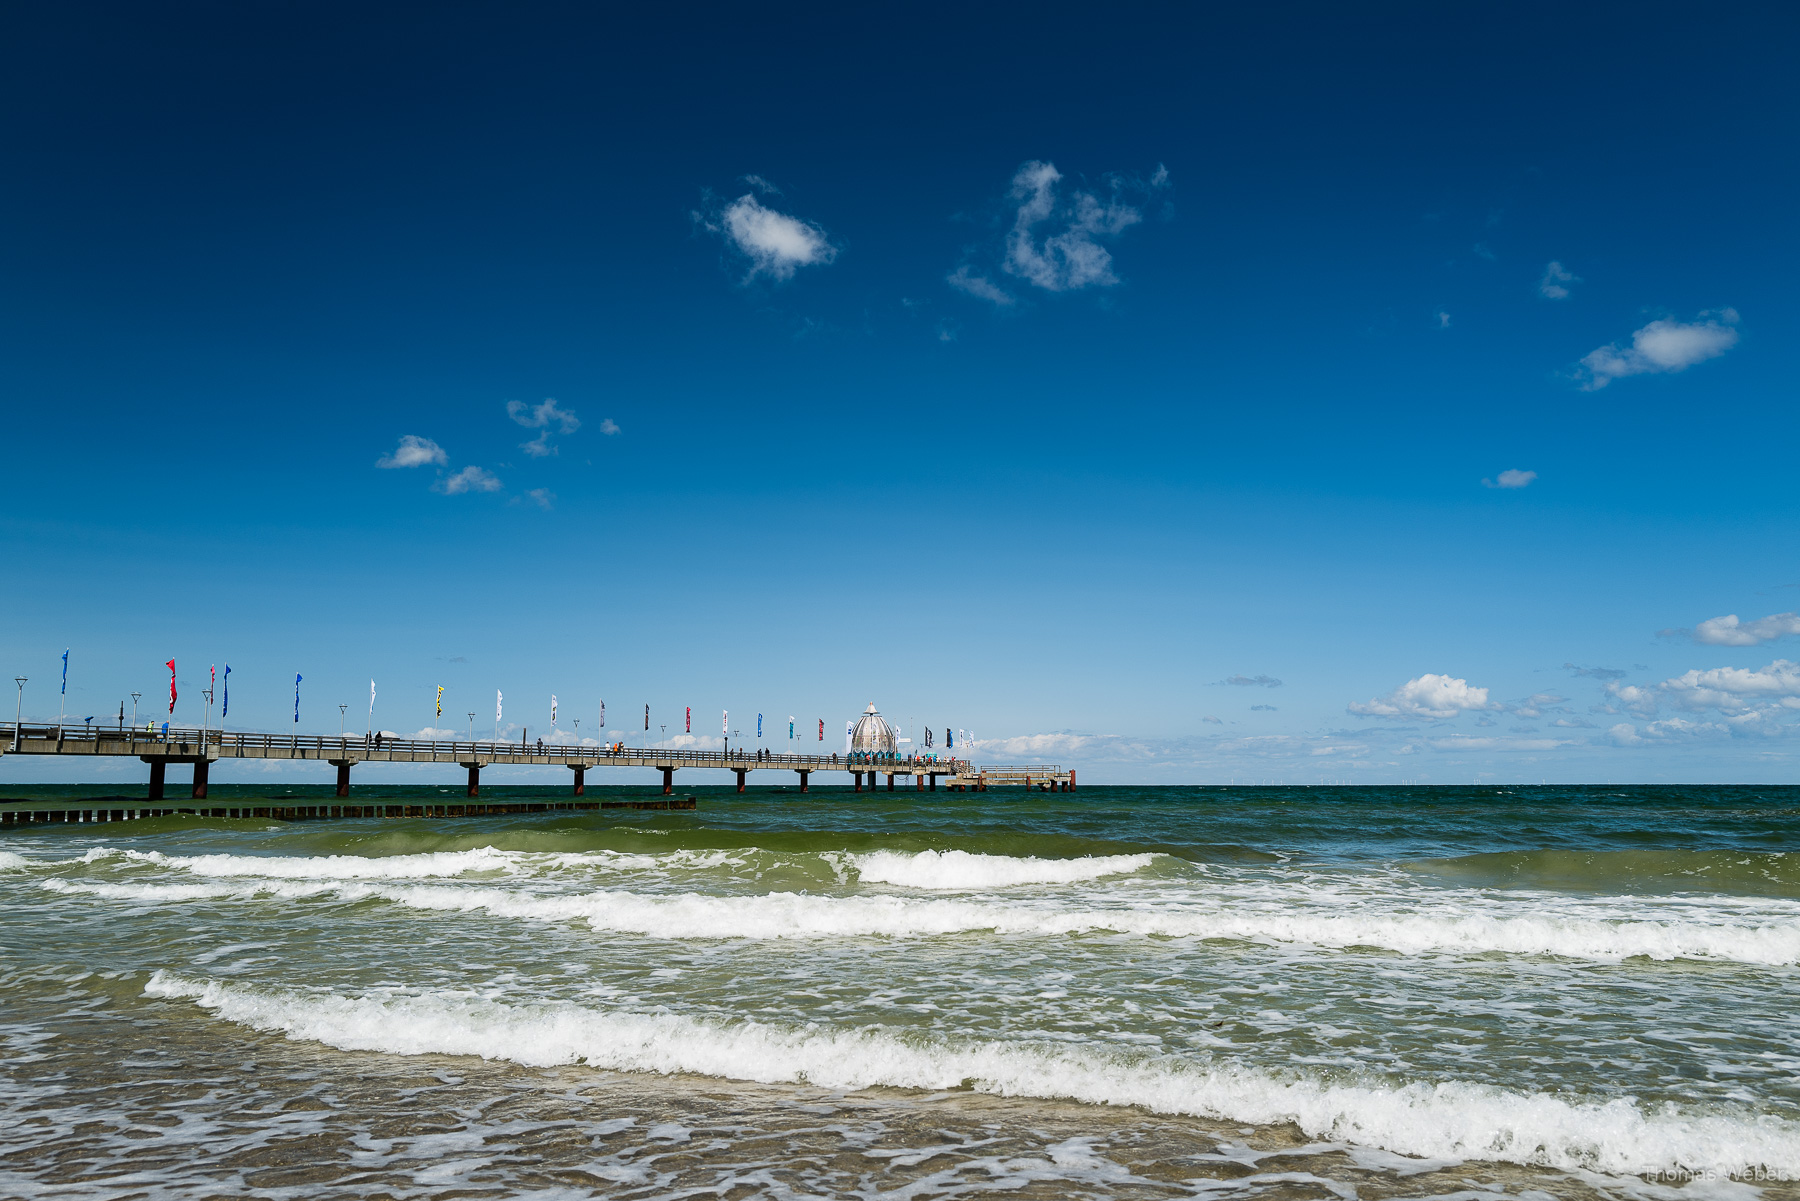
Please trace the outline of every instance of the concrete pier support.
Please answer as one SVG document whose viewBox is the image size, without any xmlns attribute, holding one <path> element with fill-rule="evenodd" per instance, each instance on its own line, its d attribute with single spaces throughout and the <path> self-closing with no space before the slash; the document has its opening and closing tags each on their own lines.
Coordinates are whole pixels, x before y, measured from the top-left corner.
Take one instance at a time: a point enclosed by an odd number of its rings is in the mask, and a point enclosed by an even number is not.
<svg viewBox="0 0 1800 1201">
<path fill-rule="evenodd" d="M 803 793 L 809 792 L 809 780 L 810 772 L 802 770 L 798 773 L 800 780 L 799 790 Z"/>
<path fill-rule="evenodd" d="M 345 760 L 334 761 L 337 771 L 335 796 L 339 798 L 347 798 L 349 794 L 351 761 Z"/>
<path fill-rule="evenodd" d="M 465 764 L 468 772 L 465 797 L 474 798 L 479 797 L 480 764 L 475 763 Z"/>
<path fill-rule="evenodd" d="M 672 794 L 672 780 L 674 768 L 666 766 L 662 768 L 663 775 L 662 794 L 666 796 Z"/>
<path fill-rule="evenodd" d="M 739 767 L 736 771 L 736 791 L 741 794 L 745 791 L 746 770 Z"/>
<path fill-rule="evenodd" d="M 915 790 L 923 790 L 925 786 L 925 779 L 924 774 L 914 773 L 915 785 Z"/>
<path fill-rule="evenodd" d="M 932 791 L 936 791 L 938 775 L 935 773 L 929 774 L 929 783 L 928 790 Z"/>
<path fill-rule="evenodd" d="M 572 795 L 579 797 L 585 795 L 585 765 L 571 764 L 569 766 L 573 773 L 573 784 Z"/>
<path fill-rule="evenodd" d="M 855 784 L 854 791 L 859 793 L 863 791 L 863 774 L 859 771 L 853 773 Z"/>
<path fill-rule="evenodd" d="M 210 762 L 204 758 L 194 761 L 192 788 L 191 795 L 193 799 L 206 799 L 208 795 L 208 779 Z"/>
<path fill-rule="evenodd" d="M 1070 791 L 1074 791 L 1076 787 L 1076 771 L 1072 768 L 1069 775 L 1068 787 Z"/>
<path fill-rule="evenodd" d="M 895 790 L 895 773 L 887 773 L 887 791 L 891 792 Z"/>
<path fill-rule="evenodd" d="M 165 787 L 166 761 L 160 759 L 150 760 L 150 777 L 147 795 L 147 800 L 164 800 Z"/>
</svg>

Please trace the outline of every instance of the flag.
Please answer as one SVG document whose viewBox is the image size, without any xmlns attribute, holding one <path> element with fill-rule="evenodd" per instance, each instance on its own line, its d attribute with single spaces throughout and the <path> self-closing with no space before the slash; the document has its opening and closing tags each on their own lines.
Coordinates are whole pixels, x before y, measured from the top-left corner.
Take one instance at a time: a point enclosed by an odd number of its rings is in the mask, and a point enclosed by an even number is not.
<svg viewBox="0 0 1800 1201">
<path fill-rule="evenodd" d="M 933 735 L 932 728 L 928 726 L 924 731 L 925 747 L 930 748 L 933 744 Z"/>
<path fill-rule="evenodd" d="M 558 700 L 555 694 L 552 694 L 551 701 L 551 721 L 554 728 L 557 721 L 558 705 Z"/>
<path fill-rule="evenodd" d="M 209 665 L 209 687 L 217 688 L 217 676 L 216 665 Z"/>
<path fill-rule="evenodd" d="M 945 745 L 946 749 L 954 749 L 955 743 L 952 730 L 946 727 L 945 734 Z"/>
<path fill-rule="evenodd" d="M 819 719 L 818 726 L 818 738 L 821 743 L 824 739 L 825 725 L 824 719 Z"/>
<path fill-rule="evenodd" d="M 846 734 L 845 753 L 848 754 L 852 748 L 853 723 L 847 720 L 846 725 Z"/>
<path fill-rule="evenodd" d="M 795 736 L 795 721 L 791 714 L 788 724 L 788 736 L 789 740 L 794 740 Z"/>
<path fill-rule="evenodd" d="M 763 734 L 763 716 L 760 712 L 757 716 L 756 736 L 760 740 Z"/>
<path fill-rule="evenodd" d="M 503 715 L 503 695 L 502 691 L 497 689 L 496 694 L 496 730 Z"/>
<path fill-rule="evenodd" d="M 62 658 L 62 683 L 61 688 L 62 694 L 66 695 L 66 685 L 68 665 L 69 650 L 65 649 Z"/>
<path fill-rule="evenodd" d="M 605 728 L 605 715 L 606 709 L 604 700 L 601 698 L 600 705 L 600 721 L 599 723 L 601 728 Z"/>
<path fill-rule="evenodd" d="M 722 710 L 722 734 L 729 735 L 728 710 Z"/>
<path fill-rule="evenodd" d="M 646 703 L 644 713 L 644 729 L 647 733 L 650 723 L 650 707 Z"/>
<path fill-rule="evenodd" d="M 376 697 L 376 688 L 375 681 L 371 678 L 370 691 L 369 712 L 372 726 L 372 712 Z"/>
<path fill-rule="evenodd" d="M 685 720 L 685 732 L 690 734 L 692 729 L 691 722 L 691 706 L 686 707 Z"/>
<path fill-rule="evenodd" d="M 228 663 L 225 667 L 223 683 L 223 705 L 221 715 L 222 719 L 228 715 L 229 695 L 229 677 L 231 669 Z"/>
<path fill-rule="evenodd" d="M 436 717 L 441 720 L 442 712 L 442 695 L 444 690 L 443 686 L 436 686 Z"/>
<path fill-rule="evenodd" d="M 170 686 L 169 713 L 172 715 L 177 700 L 176 673 L 175 661 L 169 660 L 167 665 L 171 673 Z"/>
<path fill-rule="evenodd" d="M 302 675 L 297 672 L 295 682 L 295 701 L 293 722 L 297 724 L 299 718 L 300 698 L 300 686 L 302 679 Z"/>
</svg>

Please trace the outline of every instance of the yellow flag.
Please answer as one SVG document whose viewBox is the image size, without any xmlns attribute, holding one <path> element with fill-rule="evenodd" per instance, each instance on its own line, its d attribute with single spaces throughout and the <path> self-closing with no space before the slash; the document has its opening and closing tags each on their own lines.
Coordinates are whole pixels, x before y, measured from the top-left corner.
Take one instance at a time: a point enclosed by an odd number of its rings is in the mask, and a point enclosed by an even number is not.
<svg viewBox="0 0 1800 1201">
<path fill-rule="evenodd" d="M 441 719 L 442 713 L 442 706 L 441 704 L 442 694 L 444 690 L 443 686 L 437 686 L 437 717 Z"/>
</svg>

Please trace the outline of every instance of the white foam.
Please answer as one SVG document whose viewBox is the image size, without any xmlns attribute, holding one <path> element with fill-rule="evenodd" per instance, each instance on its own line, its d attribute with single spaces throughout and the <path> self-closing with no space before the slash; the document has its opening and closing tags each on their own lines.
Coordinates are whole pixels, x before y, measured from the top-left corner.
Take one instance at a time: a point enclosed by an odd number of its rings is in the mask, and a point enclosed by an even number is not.
<svg viewBox="0 0 1800 1201">
<path fill-rule="evenodd" d="M 699 1074 L 763 1082 L 803 1082 L 829 1088 L 905 1087 L 938 1090 L 965 1086 L 1000 1095 L 1062 1098 L 1262 1124 L 1293 1122 L 1311 1137 L 1348 1141 L 1420 1157 L 1496 1160 L 1616 1173 L 1641 1173 L 1667 1169 L 1731 1171 L 1754 1167 L 1783 1172 L 1800 1171 L 1800 1126 L 1769 1115 L 1755 1118 L 1663 1107 L 1647 1113 L 1627 1098 L 1593 1103 L 1458 1082 L 1398 1084 L 1330 1081 L 1302 1075 L 1283 1078 L 1231 1064 L 1022 1042 L 941 1040 L 916 1031 L 793 1029 L 752 1022 L 709 1022 L 679 1015 L 607 1012 L 568 1006 L 514 1007 L 460 993 L 351 997 L 325 992 L 266 990 L 186 979 L 159 970 L 146 985 L 146 996 L 191 999 L 228 1021 L 348 1050 L 476 1055 L 538 1066 L 581 1062 L 612 1070 Z"/>
<path fill-rule="evenodd" d="M 24 856 L 15 852 L 7 851 L 0 851 L 0 870 L 10 870 L 30 867 L 31 861 Z"/>
<path fill-rule="evenodd" d="M 1088 932 L 1311 945 L 1333 948 L 1367 947 L 1411 955 L 1440 953 L 1545 955 L 1610 962 L 1628 958 L 1711 960 L 1763 965 L 1800 964 L 1800 918 L 1748 915 L 1747 920 L 1611 919 L 1552 912 L 1512 917 L 1446 906 L 1438 913 L 1379 913 L 1372 909 L 1336 911 L 1317 906 L 1223 908 L 1160 902 L 1115 908 L 1070 907 L 1057 898 L 1033 903 L 881 895 L 834 897 L 791 892 L 731 897 L 693 893 L 652 894 L 618 890 L 575 893 L 546 893 L 481 886 L 312 881 L 250 880 L 241 885 L 107 884 L 53 878 L 40 884 L 57 891 L 152 903 L 227 898 L 331 896 L 345 902 L 379 899 L 421 910 L 471 913 L 534 921 L 584 921 L 593 929 L 671 939 L 790 939 L 868 937 L 914 938 L 992 932 L 999 935 L 1060 937 Z"/>
<path fill-rule="evenodd" d="M 966 891 L 1021 885 L 1074 883 L 1135 872 L 1149 866 L 1159 856 L 1142 854 L 1053 859 L 991 855 L 957 850 L 943 851 L 929 850 L 915 854 L 881 851 L 851 857 L 861 882 L 887 883 L 911 888 Z"/>
<path fill-rule="evenodd" d="M 676 852 L 657 856 L 608 851 L 580 852 L 527 852 L 500 850 L 492 845 L 463 851 L 418 853 L 386 856 L 300 856 L 212 854 L 188 856 L 114 848 L 95 848 L 78 861 L 91 863 L 114 859 L 160 866 L 209 877 L 259 877 L 277 879 L 341 880 L 450 878 L 480 871 L 522 875 L 573 867 L 620 871 L 670 869 L 707 869 L 731 862 L 723 852 Z"/>
</svg>

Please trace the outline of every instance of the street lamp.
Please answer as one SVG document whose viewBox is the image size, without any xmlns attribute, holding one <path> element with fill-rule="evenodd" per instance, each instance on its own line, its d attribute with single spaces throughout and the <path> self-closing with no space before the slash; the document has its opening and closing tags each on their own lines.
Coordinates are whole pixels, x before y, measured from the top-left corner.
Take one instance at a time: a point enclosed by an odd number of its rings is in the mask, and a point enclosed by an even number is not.
<svg viewBox="0 0 1800 1201">
<path fill-rule="evenodd" d="M 472 724 L 475 713 L 471 712 L 468 714 L 469 724 L 469 730 L 470 740 L 473 744 L 473 733 Z"/>
<path fill-rule="evenodd" d="M 132 719 L 132 727 L 135 732 L 135 723 L 138 710 L 138 704 L 142 695 L 141 692 L 134 692 L 130 694 L 133 702 Z"/>
<path fill-rule="evenodd" d="M 340 741 L 344 738 L 347 704 L 342 702 L 339 706 L 340 710 Z"/>
<path fill-rule="evenodd" d="M 206 702 L 205 713 L 202 730 L 202 742 L 204 743 L 210 724 L 210 706 L 214 697 L 214 691 L 211 687 L 202 690 Z"/>
<path fill-rule="evenodd" d="M 28 681 L 28 677 L 15 677 L 15 681 L 18 688 L 18 696 L 15 717 L 15 734 L 14 751 L 17 752 L 20 748 L 20 725 L 22 710 L 22 692 L 23 684 Z"/>
</svg>

